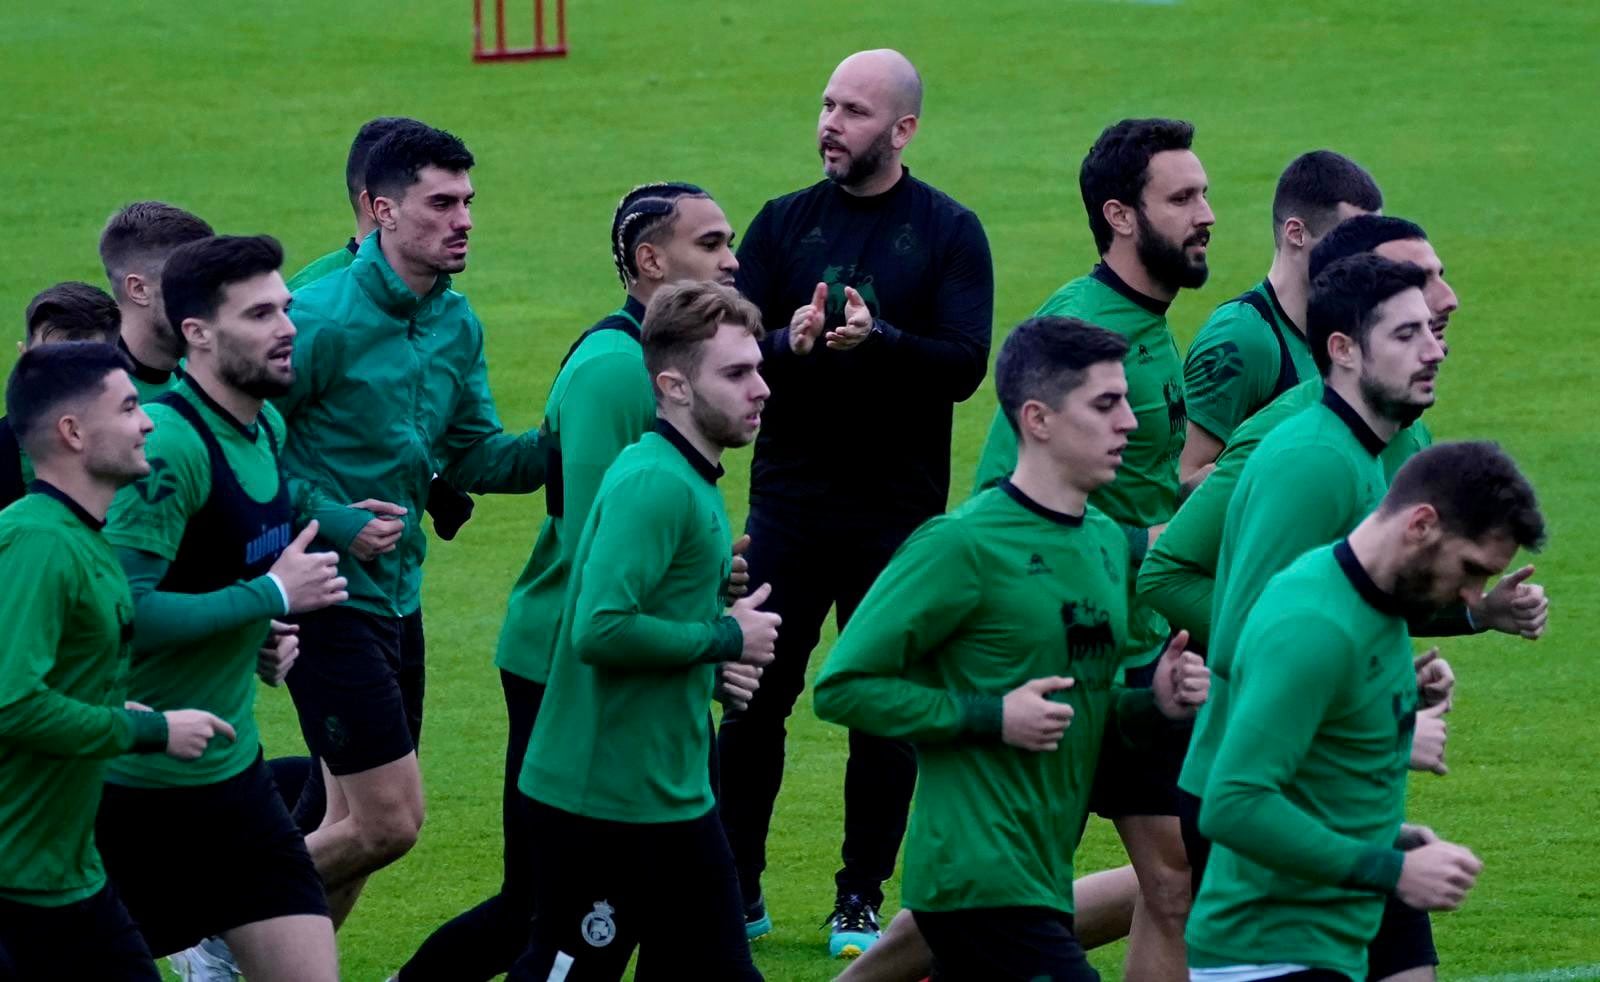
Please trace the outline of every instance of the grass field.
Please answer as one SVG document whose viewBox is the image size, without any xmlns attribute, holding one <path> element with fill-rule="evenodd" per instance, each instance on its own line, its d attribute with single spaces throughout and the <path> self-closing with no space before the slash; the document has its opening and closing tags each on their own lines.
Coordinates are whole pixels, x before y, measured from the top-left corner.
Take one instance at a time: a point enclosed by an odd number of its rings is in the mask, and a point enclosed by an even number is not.
<svg viewBox="0 0 1600 982">
<path fill-rule="evenodd" d="M 1411 816 L 1478 850 L 1487 867 L 1465 910 L 1436 920 L 1445 979 L 1543 972 L 1600 962 L 1600 772 L 1587 698 L 1600 674 L 1593 661 L 1600 568 L 1587 548 L 1600 529 L 1584 505 L 1595 459 L 1596 304 L 1593 108 L 1600 93 L 1600 6 L 1587 2 L 1406 4 L 1205 2 L 757 3 L 716 0 L 571 4 L 572 56 L 559 62 L 472 66 L 467 3 L 416 0 L 210 4 L 60 0 L 0 12 L 0 188 L 0 319 L 20 334 L 20 312 L 31 293 L 59 279 L 101 280 L 94 243 L 104 217 L 130 199 L 161 198 L 192 208 L 223 231 L 279 235 L 295 269 L 350 234 L 340 175 L 351 134 L 372 115 L 413 114 L 462 135 L 479 158 L 471 269 L 456 279 L 487 325 L 492 381 L 508 427 L 534 427 L 558 359 L 576 333 L 619 302 L 605 235 L 616 198 L 644 180 L 687 179 L 711 188 L 740 230 L 765 199 L 816 180 L 815 105 L 829 70 L 850 50 L 889 44 L 908 53 L 927 80 L 926 117 L 907 158 L 916 172 L 978 211 L 992 243 L 997 275 L 997 336 L 1094 259 L 1075 184 L 1078 161 L 1102 126 L 1127 114 L 1192 118 L 1217 215 L 1209 286 L 1176 302 L 1170 319 L 1184 344 L 1214 305 L 1257 280 L 1270 261 L 1269 201 L 1280 167 L 1299 151 L 1330 145 L 1365 163 L 1382 182 L 1390 210 L 1428 227 L 1462 301 L 1431 427 L 1443 438 L 1494 436 L 1516 454 L 1539 486 L 1554 532 L 1539 569 L 1555 600 L 1549 637 L 1536 645 L 1483 637 L 1446 646 L 1461 682 L 1447 777 L 1415 781 Z M 430 816 L 417 850 L 375 879 L 340 939 L 345 978 L 376 982 L 400 964 L 432 927 L 484 896 L 499 881 L 499 764 L 505 721 L 491 655 L 508 588 L 533 542 L 543 499 L 484 499 L 472 524 L 430 556 L 425 594 L 431 660 L 424 765 Z M 767 889 L 778 931 L 755 949 L 758 963 L 774 981 L 831 978 L 820 931 L 837 862 L 844 732 L 816 722 L 806 698 L 793 721 L 787 782 L 778 806 Z M 962 493 L 992 409 L 989 387 L 958 409 L 954 472 Z M 260 708 L 272 752 L 299 745 L 286 695 L 266 693 Z M 1094 823 L 1079 862 L 1085 871 L 1120 862 L 1113 834 Z M 729 511 L 742 518 L 747 452 L 732 458 Z M 1094 953 L 1107 979 L 1120 978 L 1121 946 Z"/>
</svg>

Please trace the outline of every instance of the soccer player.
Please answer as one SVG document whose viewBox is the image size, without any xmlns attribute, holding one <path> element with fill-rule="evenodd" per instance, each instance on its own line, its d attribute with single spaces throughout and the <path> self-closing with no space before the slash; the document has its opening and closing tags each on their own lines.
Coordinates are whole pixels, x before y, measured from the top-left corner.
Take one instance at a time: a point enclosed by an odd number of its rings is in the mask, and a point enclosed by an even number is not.
<svg viewBox="0 0 1600 982">
<path fill-rule="evenodd" d="M 626 292 L 621 306 L 580 334 L 551 387 L 544 414 L 547 514 L 524 570 L 513 587 L 496 654 L 509 720 L 503 796 L 504 874 L 500 892 L 435 931 L 398 973 L 399 982 L 486 980 L 505 971 L 527 945 L 533 900 L 527 798 L 516 789 L 529 739 L 544 696 L 578 539 L 603 475 L 620 452 L 653 428 L 656 412 L 639 336 L 646 307 L 659 288 L 675 282 L 718 282 L 732 287 L 738 263 L 731 248 L 734 232 L 720 207 L 702 188 L 686 183 L 652 183 L 630 190 L 616 208 L 609 236 L 617 271 Z"/>
<path fill-rule="evenodd" d="M 1123 363 L 1129 343 L 1117 334 L 1070 318 L 1039 317 L 1021 323 L 1002 348 L 994 373 L 1003 413 L 1019 433 L 1020 451 L 1015 472 L 948 515 L 927 522 L 908 540 L 873 586 L 822 668 L 814 689 L 818 717 L 916 743 L 920 772 L 907 846 L 904 900 L 933 954 L 936 979 L 1097 980 L 1073 932 L 1073 855 L 1083 828 L 1102 739 L 1136 738 L 1155 711 L 1184 718 L 1203 700 L 1207 674 L 1198 656 L 1184 651 L 1181 632 L 1168 647 L 1149 688 L 1123 689 L 1119 665 L 1126 639 L 1130 547 L 1124 530 L 1086 502 L 1093 491 L 1112 481 L 1137 420 L 1128 403 Z"/>
<path fill-rule="evenodd" d="M 318 510 L 318 544 L 359 560 L 345 566 L 349 602 L 299 617 L 300 657 L 288 681 L 308 747 L 324 764 L 328 801 L 323 826 L 306 838 L 338 925 L 353 905 L 366 876 L 409 851 L 422 825 L 424 806 L 416 748 L 422 725 L 424 659 L 420 585 L 425 539 L 418 519 L 433 473 L 470 492 L 529 492 L 541 486 L 545 455 L 535 431 L 513 437 L 502 430 L 488 386 L 482 325 L 449 278 L 466 267 L 474 158 L 458 138 L 430 128 L 393 131 L 371 151 L 365 181 L 378 225 L 350 266 L 323 277 L 294 294 L 294 383 L 288 394 L 274 400 L 289 429 L 282 457 L 287 473 L 352 506 Z"/>
<path fill-rule="evenodd" d="M 1242 621 L 1229 671 L 1232 707 L 1206 782 L 1199 824 L 1216 845 L 1187 930 L 1193 980 L 1248 979 L 1363 980 L 1371 976 L 1366 953 L 1390 892 L 1419 910 L 1455 909 L 1483 866 L 1470 851 L 1414 826 L 1402 836 L 1409 850 L 1395 846 L 1404 812 L 1406 760 L 1419 699 L 1408 623 L 1481 596 L 1487 579 L 1507 566 L 1519 547 L 1538 548 L 1545 534 L 1532 489 L 1511 460 L 1491 443 L 1435 445 L 1404 465 L 1377 511 L 1360 522 L 1343 540 L 1302 555 L 1264 585 Z M 1336 337 L 1336 359 L 1346 353 Z"/>
<path fill-rule="evenodd" d="M 1175 510 L 1179 488 L 1178 465 L 1186 424 L 1181 363 L 1165 314 L 1180 289 L 1201 287 L 1208 275 L 1206 256 L 1214 216 L 1206 197 L 1208 185 L 1203 165 L 1192 151 L 1193 126 L 1185 121 L 1129 118 L 1103 130 L 1083 162 L 1078 179 L 1090 227 L 1102 260 L 1088 275 L 1071 281 L 1046 300 L 1035 316 L 1071 316 L 1117 332 L 1130 341 L 1125 364 L 1130 402 L 1139 421 L 1115 480 L 1095 491 L 1091 503 L 1128 531 L 1136 565 Z M 1182 932 L 1190 901 L 1188 875 L 1176 814 L 1176 779 L 1186 727 L 1136 749 L 1116 740 L 1106 743 L 1092 810 L 1114 822 L 1138 875 L 1140 902 L 1134 914 L 1126 975 L 1143 980 L 1183 978 Z M 1127 684 L 1145 686 L 1167 641 L 1168 625 L 1150 609 L 1136 602 L 1129 610 L 1130 655 L 1125 662 Z M 1012 471 L 1017 457 L 1017 435 L 1001 413 L 996 415 L 980 458 L 977 486 L 986 488 Z"/>
<path fill-rule="evenodd" d="M 115 302 L 104 291 L 84 283 L 71 281 L 57 284 L 42 291 L 31 300 L 25 311 L 25 338 L 18 346 L 20 353 L 34 346 L 63 341 L 94 341 L 114 345 L 118 337 L 120 314 Z M 32 480 L 32 468 L 7 418 L 0 415 L 0 510 L 26 494 L 26 484 Z"/>
<path fill-rule="evenodd" d="M 662 287 L 646 309 L 641 342 L 659 416 L 655 429 L 617 457 L 597 489 L 573 559 L 546 696 L 518 783 L 530 809 L 536 910 L 531 944 L 511 972 L 510 979 L 620 980 L 635 948 L 640 948 L 639 978 L 693 978 L 717 982 L 761 979 L 751 962 L 736 871 L 718 815 L 707 764 L 711 735 L 707 722 L 718 663 L 742 661 L 758 667 L 771 662 L 780 617 L 757 609 L 771 590 L 763 584 L 724 613 L 733 557 L 730 524 L 717 486 L 723 453 L 753 440 L 769 390 L 761 377 L 760 313 L 729 286 L 701 283 Z"/>
<path fill-rule="evenodd" d="M 165 260 L 177 246 L 214 235 L 211 226 L 193 214 L 161 201 L 140 201 L 123 208 L 110 217 L 99 239 L 99 253 L 121 315 L 119 345 L 133 363 L 133 380 L 142 401 L 150 401 L 170 387 L 182 373 L 178 365 L 183 355 L 183 343 L 174 326 L 167 322 L 160 290 L 160 277 Z"/>
<path fill-rule="evenodd" d="M 1209 641 L 1217 559 L 1228 506 L 1246 462 L 1265 435 L 1282 422 L 1317 403 L 1323 394 L 1320 372 L 1249 417 L 1233 431 L 1212 472 L 1195 488 L 1149 551 L 1138 573 L 1138 589 L 1142 598 L 1172 624 L 1190 632 L 1192 642 L 1203 650 Z M 1326 235 L 1312 253 L 1307 269 L 1317 273 L 1339 259 L 1371 251 L 1390 260 L 1414 262 L 1428 275 L 1422 291 L 1430 313 L 1430 326 L 1446 351 L 1445 334 L 1450 317 L 1458 307 L 1458 298 L 1443 276 L 1443 266 L 1421 226 L 1401 218 L 1371 215 L 1348 219 Z M 1432 443 L 1432 435 L 1421 418 L 1399 429 L 1379 455 L 1387 477 L 1392 477 L 1409 457 Z"/>
<path fill-rule="evenodd" d="M 260 648 L 276 618 L 326 607 L 347 599 L 335 553 L 307 551 L 317 529 L 313 520 L 297 538 L 292 533 L 296 502 L 278 464 L 285 426 L 265 399 L 288 391 L 295 329 L 288 317 L 289 294 L 279 273 L 283 252 L 273 238 L 223 236 L 181 245 L 168 257 L 161 281 L 167 315 L 186 341 L 186 376 L 147 408 L 155 427 L 147 447 L 152 472 L 117 495 L 106 532 L 131 583 L 135 617 L 135 656 L 129 682 L 130 698 L 148 705 L 202 705 L 229 722 L 237 736 L 229 745 L 215 744 L 197 761 L 179 765 L 151 758 L 121 757 L 110 764 L 96 832 L 109 874 L 153 951 L 166 955 L 220 934 L 248 979 L 335 980 L 337 975 L 332 926 L 319 877 L 265 765 L 253 710 Z M 197 892 L 170 871 L 197 862 L 227 869 L 231 887 L 221 895 Z M 264 679 L 277 685 L 287 666 L 272 665 Z M 293 653 L 292 635 L 272 647 Z M 184 962 L 206 956 L 185 952 Z"/>
<path fill-rule="evenodd" d="M 333 272 L 349 266 L 354 260 L 361 242 L 378 227 L 372 211 L 372 202 L 365 183 L 366 170 L 371 151 L 384 137 L 398 129 L 424 127 L 422 122 L 406 117 L 380 117 L 368 121 L 358 130 L 347 156 L 345 180 L 349 203 L 354 214 L 355 233 L 345 245 L 322 256 L 308 264 L 288 279 L 287 285 L 292 292 Z"/>
<path fill-rule="evenodd" d="M 1280 176 L 1273 201 L 1274 256 L 1266 278 L 1244 294 L 1219 306 L 1191 343 L 1184 364 L 1185 404 L 1189 423 L 1180 464 L 1180 477 L 1187 482 L 1218 456 L 1235 428 L 1251 415 L 1300 382 L 1318 376 L 1303 328 L 1310 277 L 1308 270 L 1311 251 L 1332 228 L 1351 216 L 1382 210 L 1383 196 L 1372 176 L 1353 161 L 1330 150 L 1316 150 L 1295 158 Z"/>
<path fill-rule="evenodd" d="M 143 448 L 152 427 L 127 372 L 127 359 L 110 344 L 71 342 L 33 347 L 20 357 L 7 384 L 5 409 L 38 474 L 25 498 L 0 514 L 0 615 L 9 635 L 0 650 L 0 981 L 66 978 L 151 982 L 160 979 L 147 946 L 108 880 L 93 838 L 106 759 L 129 753 L 163 753 L 186 762 L 200 758 L 215 735 L 233 739 L 233 727 L 206 711 L 186 709 L 160 713 L 124 702 L 134 610 L 128 584 L 101 530 L 117 488 L 150 472 Z"/>
<path fill-rule="evenodd" d="M 772 929 L 760 888 L 769 826 L 784 767 L 785 722 L 804 687 L 806 665 L 831 606 L 841 628 L 895 550 L 918 525 L 947 506 L 953 405 L 971 396 L 985 373 L 992 330 L 993 272 L 988 244 L 977 216 L 954 200 L 911 174 L 901 157 L 918 129 L 924 87 L 914 67 L 898 51 L 878 50 L 854 53 L 836 68 L 822 95 L 817 135 L 825 180 L 764 204 L 739 250 L 739 286 L 773 329 L 762 344 L 773 396 L 752 464 L 748 556 L 751 578 L 773 586 L 772 606 L 787 623 L 772 669 L 747 709 L 725 713 L 718 740 L 725 779 L 720 806 L 738 864 L 752 938 Z M 829 947 L 833 956 L 858 954 L 877 938 L 883 883 L 893 872 L 915 780 L 915 761 L 907 744 L 853 731 L 844 782 L 843 868 L 837 872 Z"/>
</svg>

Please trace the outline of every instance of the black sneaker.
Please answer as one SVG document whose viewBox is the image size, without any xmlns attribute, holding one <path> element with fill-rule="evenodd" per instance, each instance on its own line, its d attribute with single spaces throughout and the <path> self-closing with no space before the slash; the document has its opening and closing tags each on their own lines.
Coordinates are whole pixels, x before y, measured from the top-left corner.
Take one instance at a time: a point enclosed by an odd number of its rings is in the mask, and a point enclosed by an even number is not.
<svg viewBox="0 0 1600 982">
<path fill-rule="evenodd" d="M 759 897 L 752 903 L 745 905 L 745 916 L 747 939 L 752 942 L 771 934 L 773 926 L 772 921 L 766 910 L 763 897 Z"/>
<path fill-rule="evenodd" d="M 838 898 L 834 910 L 825 921 L 823 926 L 830 928 L 829 949 L 831 958 L 855 958 L 862 954 L 878 940 L 880 933 L 877 908 L 857 894 L 848 894 Z"/>
</svg>

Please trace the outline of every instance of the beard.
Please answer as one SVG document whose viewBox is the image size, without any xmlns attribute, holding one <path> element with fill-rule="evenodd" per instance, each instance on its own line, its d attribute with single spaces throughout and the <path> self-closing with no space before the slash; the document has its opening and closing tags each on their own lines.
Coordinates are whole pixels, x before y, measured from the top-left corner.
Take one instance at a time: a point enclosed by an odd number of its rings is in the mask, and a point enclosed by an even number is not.
<svg viewBox="0 0 1600 982">
<path fill-rule="evenodd" d="M 1397 572 L 1393 593 L 1397 603 L 1405 613 L 1408 620 L 1415 622 L 1431 618 L 1441 610 L 1443 606 L 1435 600 L 1437 578 L 1433 570 L 1433 562 L 1439 548 L 1435 545 Z"/>
<path fill-rule="evenodd" d="M 859 186 L 869 180 L 881 171 L 892 150 L 892 140 L 893 124 L 883 130 L 860 155 L 850 154 L 848 166 L 842 175 L 827 173 L 825 163 L 825 174 L 833 183 L 846 187 Z M 823 155 L 823 149 L 819 144 L 819 155 Z"/>
<path fill-rule="evenodd" d="M 1409 386 L 1397 391 L 1388 387 L 1373 376 L 1363 372 L 1358 380 L 1362 397 L 1377 415 L 1396 423 L 1403 428 L 1413 423 L 1425 412 L 1429 404 L 1422 404 L 1412 401 L 1409 395 Z"/>
<path fill-rule="evenodd" d="M 704 437 L 718 447 L 728 449 L 746 446 L 753 438 L 747 433 L 742 417 L 722 412 L 698 397 L 691 407 L 691 418 L 695 426 Z"/>
<path fill-rule="evenodd" d="M 1185 246 L 1205 242 L 1204 233 L 1197 233 L 1184 243 L 1176 243 L 1162 235 L 1150 224 L 1141 210 L 1135 210 L 1138 233 L 1136 247 L 1137 257 L 1152 278 L 1170 289 L 1198 288 L 1206 282 L 1209 272 L 1205 257 L 1192 261 L 1185 253 Z"/>
<path fill-rule="evenodd" d="M 218 376 L 223 383 L 253 398 L 272 399 L 288 393 L 292 387 L 294 376 L 292 367 L 287 379 L 275 375 L 266 363 L 254 361 L 228 341 L 222 339 L 226 335 L 219 335 L 218 360 Z"/>
</svg>

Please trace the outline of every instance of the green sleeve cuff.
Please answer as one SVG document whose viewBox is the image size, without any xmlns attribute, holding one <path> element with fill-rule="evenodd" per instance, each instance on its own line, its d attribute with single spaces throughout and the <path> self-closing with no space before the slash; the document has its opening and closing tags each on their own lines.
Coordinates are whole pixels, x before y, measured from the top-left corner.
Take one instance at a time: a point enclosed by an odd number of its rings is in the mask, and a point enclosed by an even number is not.
<svg viewBox="0 0 1600 982">
<path fill-rule="evenodd" d="M 972 693 L 957 694 L 960 711 L 962 732 L 970 734 L 999 737 L 1003 731 L 1003 696 Z"/>
<path fill-rule="evenodd" d="M 316 509 L 310 517 L 316 519 L 319 524 L 319 537 L 332 544 L 341 553 L 348 551 L 350 545 L 374 516 L 365 510 L 345 505 L 336 505 Z"/>
<path fill-rule="evenodd" d="M 731 616 L 724 616 L 715 623 L 715 636 L 710 656 L 705 660 L 714 663 L 737 662 L 742 657 L 744 644 L 743 633 L 737 620 Z"/>
<path fill-rule="evenodd" d="M 1398 884 L 1404 860 L 1404 853 L 1394 847 L 1366 847 L 1362 850 L 1342 885 L 1351 888 L 1370 890 L 1381 893 L 1391 893 Z"/>
<path fill-rule="evenodd" d="M 1471 635 L 1481 632 L 1465 604 L 1457 604 L 1439 612 L 1431 617 L 1413 619 L 1409 625 L 1412 635 L 1416 637 L 1450 637 Z"/>
<path fill-rule="evenodd" d="M 134 739 L 132 753 L 165 753 L 168 741 L 168 728 L 164 713 L 141 710 L 130 710 L 128 715 L 132 718 Z"/>
</svg>

